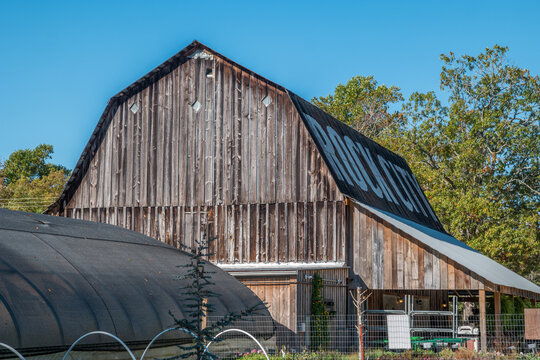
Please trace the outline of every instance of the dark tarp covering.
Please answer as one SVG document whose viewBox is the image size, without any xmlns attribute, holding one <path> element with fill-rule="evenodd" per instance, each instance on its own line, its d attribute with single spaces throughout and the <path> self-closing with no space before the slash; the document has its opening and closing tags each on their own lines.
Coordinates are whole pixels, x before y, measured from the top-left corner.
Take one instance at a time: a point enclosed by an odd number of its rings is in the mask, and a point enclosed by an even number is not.
<svg viewBox="0 0 540 360">
<path fill-rule="evenodd" d="M 341 192 L 346 195 L 360 202 L 429 227 L 436 230 L 444 232 L 444 228 L 438 219 L 405 160 L 401 157 L 392 152 L 326 113 L 293 93 L 289 92 L 290 96 L 333 176 Z"/>
<path fill-rule="evenodd" d="M 190 258 L 184 252 L 138 233 L 111 225 L 38 214 L 33 214 L 0 209 L 0 341 L 19 349 L 39 348 L 58 349 L 66 348 L 82 335 L 93 330 L 106 331 L 116 335 L 126 342 L 146 345 L 159 332 L 174 325 L 169 310 L 180 319 L 188 310 L 182 300 L 183 281 L 176 278 L 187 270 L 178 266 L 189 262 Z M 214 265 L 208 264 L 207 269 L 214 272 L 211 279 L 216 285 L 208 287 L 221 296 L 208 300 L 216 306 L 216 317 L 231 311 L 240 311 L 256 304 L 260 301 L 247 287 Z M 273 334 L 272 321 L 260 321 L 250 326 L 257 336 L 267 337 Z M 89 337 L 85 344 L 111 343 L 111 338 Z M 179 332 L 169 332 L 163 339 L 186 338 L 190 336 Z M 270 318 L 268 311 L 263 310 L 260 315 Z"/>
</svg>

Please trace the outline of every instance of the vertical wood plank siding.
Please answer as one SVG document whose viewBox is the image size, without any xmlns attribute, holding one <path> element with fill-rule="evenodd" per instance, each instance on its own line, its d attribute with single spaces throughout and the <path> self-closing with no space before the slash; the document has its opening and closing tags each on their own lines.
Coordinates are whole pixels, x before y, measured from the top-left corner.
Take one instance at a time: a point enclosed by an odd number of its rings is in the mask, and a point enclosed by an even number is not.
<svg viewBox="0 0 540 360">
<path fill-rule="evenodd" d="M 283 326 L 293 331 L 296 331 L 297 299 L 299 289 L 296 276 L 293 275 L 289 276 L 276 276 L 254 277 L 238 277 L 238 279 L 254 292 L 261 300 L 267 303 L 268 309 L 273 319 L 277 322 L 276 326 Z"/>
<path fill-rule="evenodd" d="M 275 275 L 251 277 L 238 276 L 237 278 L 254 292 L 262 301 L 266 302 L 274 320 L 280 325 L 284 326 L 296 332 L 297 319 L 302 323 L 305 316 L 309 316 L 311 312 L 312 276 L 317 272 L 323 279 L 323 285 L 322 296 L 325 302 L 331 303 L 329 310 L 334 311 L 338 314 L 346 314 L 348 305 L 347 300 L 348 295 L 347 290 L 347 281 L 348 269 L 343 268 L 339 269 L 304 270 L 298 271 L 297 275 L 275 276 Z"/>
<path fill-rule="evenodd" d="M 349 255 L 351 267 L 350 277 L 358 275 L 370 289 L 414 290 L 418 289 L 435 290 L 473 290 L 482 289 L 484 280 L 441 254 L 431 249 L 355 204 L 348 205 L 350 228 L 350 248 L 355 250 Z"/>
<path fill-rule="evenodd" d="M 344 261 L 345 251 L 345 207 L 344 200 L 287 94 L 281 90 L 222 59 L 215 57 L 211 59 L 191 59 L 124 102 L 115 113 L 100 145 L 80 185 L 66 207 L 66 216 L 116 224 L 151 236 L 174 246 L 189 245 L 204 231 L 210 236 L 217 236 L 213 261 L 223 263 Z M 267 107 L 261 102 L 266 95 L 272 101 Z M 202 106 L 197 112 L 192 106 L 196 101 Z M 139 109 L 135 114 L 129 109 L 136 103 Z"/>
</svg>

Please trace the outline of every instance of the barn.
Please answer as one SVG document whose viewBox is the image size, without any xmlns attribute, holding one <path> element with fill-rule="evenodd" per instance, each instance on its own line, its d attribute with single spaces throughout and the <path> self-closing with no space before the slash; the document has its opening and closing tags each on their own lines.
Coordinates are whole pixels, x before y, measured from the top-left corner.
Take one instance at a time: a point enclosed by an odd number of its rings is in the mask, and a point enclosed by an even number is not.
<svg viewBox="0 0 540 360">
<path fill-rule="evenodd" d="M 287 89 L 249 70 L 202 44 L 195 41 L 146 75 L 110 99 L 62 194 L 46 211 L 50 214 L 118 225 L 147 235 L 174 246 L 190 245 L 204 234 L 217 237 L 211 260 L 222 269 L 235 276 L 269 304 L 271 314 L 279 323 L 293 331 L 297 331 L 298 319 L 310 313 L 310 280 L 316 271 L 324 278 L 328 310 L 344 315 L 353 312 L 348 291 L 355 288 L 371 289 L 368 308 L 382 310 L 402 304 L 405 296 L 415 296 L 420 307 L 430 310 L 444 310 L 448 304 L 450 295 L 478 299 L 481 315 L 485 313 L 485 296 L 497 298 L 503 293 L 540 300 L 540 288 L 447 234 L 404 159 L 335 119 Z"/>
<path fill-rule="evenodd" d="M 0 342 L 15 348 L 25 356 L 47 355 L 39 358 L 59 358 L 80 337 L 92 331 L 106 332 L 119 338 L 139 357 L 150 341 L 163 331 L 175 326 L 173 315 L 178 319 L 186 318 L 191 310 L 182 289 L 190 281 L 182 278 L 187 270 L 179 267 L 190 263 L 191 259 L 185 252 L 136 232 L 106 224 L 0 209 Z M 208 263 L 206 270 L 211 271 L 211 281 L 216 284 L 207 287 L 219 296 L 207 298 L 216 310 L 208 316 L 207 322 L 231 312 L 240 312 L 259 303 L 258 297 L 230 275 Z M 120 344 L 111 337 L 102 334 L 90 336 L 82 341 L 85 358 L 100 359 L 119 359 Z M 147 355 L 163 357 L 178 355 L 177 344 L 192 342 L 191 334 L 172 330 L 158 338 Z M 271 321 L 259 321 L 249 329 L 261 340 L 272 338 L 274 331 Z M 256 316 L 271 319 L 268 311 L 262 308 Z M 5 358 L 7 349 L 0 345 L 0 358 Z"/>
</svg>

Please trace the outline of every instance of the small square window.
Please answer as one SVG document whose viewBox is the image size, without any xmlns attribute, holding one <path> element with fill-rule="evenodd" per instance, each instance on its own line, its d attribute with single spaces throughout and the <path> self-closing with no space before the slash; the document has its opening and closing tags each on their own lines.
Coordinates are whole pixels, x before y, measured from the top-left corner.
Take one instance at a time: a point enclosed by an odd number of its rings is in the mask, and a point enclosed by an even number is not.
<svg viewBox="0 0 540 360">
<path fill-rule="evenodd" d="M 195 112 L 197 112 L 201 109 L 202 105 L 201 104 L 197 99 L 191 106 Z"/>
<path fill-rule="evenodd" d="M 268 107 L 271 104 L 272 100 L 269 95 L 267 95 L 262 99 L 262 103 L 266 106 L 264 107 Z"/>
<path fill-rule="evenodd" d="M 131 108 L 129 108 L 132 113 L 135 114 L 138 112 L 139 108 L 139 107 L 137 103 L 133 103 L 130 107 Z"/>
</svg>

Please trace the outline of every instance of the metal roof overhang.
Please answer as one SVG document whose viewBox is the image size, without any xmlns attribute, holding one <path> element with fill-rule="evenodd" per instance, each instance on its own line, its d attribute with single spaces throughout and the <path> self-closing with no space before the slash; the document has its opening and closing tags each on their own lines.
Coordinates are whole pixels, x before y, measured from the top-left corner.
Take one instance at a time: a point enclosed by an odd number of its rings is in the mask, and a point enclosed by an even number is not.
<svg viewBox="0 0 540 360">
<path fill-rule="evenodd" d="M 347 265 L 343 262 L 320 262 L 318 263 L 265 263 L 243 264 L 228 264 L 218 263 L 216 265 L 233 276 L 242 278 L 247 277 L 271 277 L 290 276 L 297 275 L 299 271 L 308 270 L 319 270 L 342 269 L 348 269 Z"/>
<path fill-rule="evenodd" d="M 356 204 L 402 231 L 416 239 L 428 247 L 444 255 L 483 278 L 490 283 L 499 287 L 491 290 L 538 299 L 540 299 L 540 287 L 458 240 L 451 236 L 382 210 L 377 209 L 353 199 L 350 200 Z"/>
</svg>

